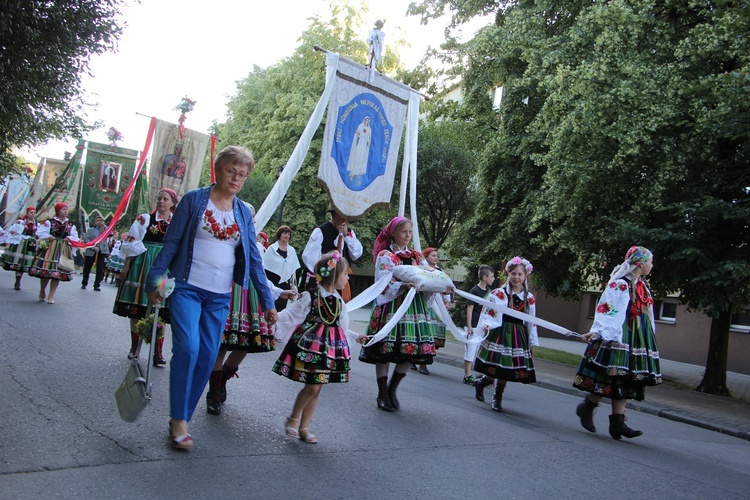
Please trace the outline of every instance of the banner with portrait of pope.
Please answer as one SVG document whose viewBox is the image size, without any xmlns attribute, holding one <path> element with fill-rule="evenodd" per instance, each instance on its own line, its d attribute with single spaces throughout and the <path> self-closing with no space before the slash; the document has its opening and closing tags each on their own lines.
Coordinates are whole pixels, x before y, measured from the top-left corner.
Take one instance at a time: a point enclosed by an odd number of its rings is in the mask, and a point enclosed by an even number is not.
<svg viewBox="0 0 750 500">
<path fill-rule="evenodd" d="M 373 81 L 369 82 L 369 71 L 363 66 L 341 58 L 338 65 L 329 103 L 318 177 L 319 182 L 329 193 L 333 206 L 348 219 L 362 216 L 373 206 L 389 203 L 392 195 L 400 142 L 404 131 L 405 121 L 411 90 L 402 84 L 378 75 Z"/>
</svg>

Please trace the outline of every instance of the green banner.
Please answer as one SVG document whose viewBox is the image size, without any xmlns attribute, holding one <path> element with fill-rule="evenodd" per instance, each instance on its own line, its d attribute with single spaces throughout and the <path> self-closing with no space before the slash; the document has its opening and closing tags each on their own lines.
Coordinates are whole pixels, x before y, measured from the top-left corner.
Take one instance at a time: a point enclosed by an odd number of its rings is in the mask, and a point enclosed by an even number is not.
<svg viewBox="0 0 750 500">
<path fill-rule="evenodd" d="M 123 195 L 133 176 L 138 158 L 138 151 L 88 141 L 86 154 L 85 169 L 83 173 L 80 208 L 89 220 L 95 211 L 107 220 L 112 216 L 121 200 Z"/>
<path fill-rule="evenodd" d="M 148 186 L 147 165 L 145 165 L 136 183 L 135 188 L 127 209 L 117 226 L 122 230 L 128 230 L 137 217 L 142 214 L 152 212 L 149 206 L 148 193 Z"/>
</svg>

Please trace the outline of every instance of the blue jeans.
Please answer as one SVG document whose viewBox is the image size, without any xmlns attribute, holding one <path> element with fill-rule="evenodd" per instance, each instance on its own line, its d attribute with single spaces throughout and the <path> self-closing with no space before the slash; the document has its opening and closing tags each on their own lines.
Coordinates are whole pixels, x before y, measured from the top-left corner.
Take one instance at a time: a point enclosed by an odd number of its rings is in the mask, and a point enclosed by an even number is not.
<svg viewBox="0 0 750 500">
<path fill-rule="evenodd" d="M 177 282 L 169 301 L 172 336 L 172 357 L 170 363 L 170 415 L 172 419 L 190 421 L 210 376 L 219 348 L 230 305 L 230 293 L 214 293 L 191 285 Z"/>
</svg>

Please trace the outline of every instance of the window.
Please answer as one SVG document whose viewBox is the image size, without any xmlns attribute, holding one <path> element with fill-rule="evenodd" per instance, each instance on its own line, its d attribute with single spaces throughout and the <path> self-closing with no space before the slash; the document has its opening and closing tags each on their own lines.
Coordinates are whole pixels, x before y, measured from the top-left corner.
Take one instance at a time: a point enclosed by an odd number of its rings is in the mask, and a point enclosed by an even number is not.
<svg viewBox="0 0 750 500">
<path fill-rule="evenodd" d="M 502 86 L 499 86 L 494 89 L 490 91 L 490 96 L 492 100 L 493 104 L 493 108 L 495 111 L 499 111 L 502 105 L 504 90 Z"/>
<path fill-rule="evenodd" d="M 671 301 L 667 301 L 657 300 L 654 304 L 654 310 L 655 320 L 657 321 L 674 324 L 676 321 L 677 306 L 677 302 Z"/>
<path fill-rule="evenodd" d="M 739 331 L 745 333 L 750 333 L 750 309 L 744 309 L 741 313 L 733 314 L 731 321 L 730 329 L 734 331 Z"/>
</svg>

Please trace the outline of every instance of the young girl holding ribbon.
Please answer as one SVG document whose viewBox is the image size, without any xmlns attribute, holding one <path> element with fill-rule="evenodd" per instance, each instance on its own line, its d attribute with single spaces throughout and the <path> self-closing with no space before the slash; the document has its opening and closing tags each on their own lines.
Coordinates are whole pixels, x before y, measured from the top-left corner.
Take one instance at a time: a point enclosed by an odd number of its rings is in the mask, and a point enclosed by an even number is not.
<svg viewBox="0 0 750 500">
<path fill-rule="evenodd" d="M 497 380 L 491 406 L 493 411 L 502 411 L 502 395 L 508 382 L 532 383 L 536 381 L 533 359 L 533 346 L 539 345 L 536 325 L 499 312 L 490 308 L 485 308 L 479 319 L 478 330 L 489 333 L 480 346 L 475 364 L 475 371 L 485 374 L 474 382 L 476 397 L 479 401 L 484 401 L 483 389 Z M 535 297 L 528 290 L 527 276 L 533 271 L 533 266 L 528 260 L 516 256 L 507 262 L 505 269 L 508 278 L 504 285 L 490 293 L 488 300 L 493 303 L 503 305 L 514 310 L 536 316 Z"/>
<path fill-rule="evenodd" d="M 412 364 L 431 364 L 436 353 L 434 338 L 434 326 L 430 323 L 427 302 L 424 294 L 415 292 L 413 283 L 398 280 L 392 276 L 398 266 L 424 266 L 426 262 L 418 251 L 408 248 L 412 238 L 413 226 L 409 219 L 399 216 L 393 218 L 378 235 L 374 244 L 375 280 L 389 279 L 388 284 L 377 297 L 373 306 L 367 332 L 368 336 L 378 337 L 377 331 L 385 334 L 361 350 L 359 360 L 376 366 L 376 375 L 378 387 L 377 405 L 379 409 L 390 412 L 401 408 L 397 396 L 397 389 Z M 390 362 L 396 364 L 389 384 L 388 375 Z M 404 311 L 401 305 L 408 306 Z M 403 316 L 398 316 L 400 310 Z"/>
<path fill-rule="evenodd" d="M 339 294 L 348 281 L 348 262 L 336 250 L 323 255 L 313 267 L 319 286 L 314 290 L 302 293 L 297 300 L 279 314 L 276 335 L 283 339 L 291 336 L 272 369 L 275 373 L 305 384 L 297 396 L 290 416 L 286 419 L 285 431 L 288 436 L 300 439 L 306 443 L 315 444 L 319 441 L 310 431 L 309 427 L 324 383 L 348 383 L 350 367 L 350 349 L 347 340 L 349 321 L 346 305 Z M 363 335 L 353 334 L 357 342 L 361 343 L 367 338 Z"/>
<path fill-rule="evenodd" d="M 653 269 L 653 254 L 645 247 L 633 246 L 626 253 L 624 262 L 614 269 L 598 303 L 591 331 L 582 336 L 583 340 L 589 343 L 574 381 L 574 387 L 589 393 L 578 406 L 576 412 L 583 427 L 590 432 L 596 432 L 592 416 L 602 397 L 611 398 L 612 413 L 609 418 L 609 433 L 614 439 L 638 437 L 643 433 L 626 426 L 624 413 L 627 399 L 644 400 L 645 387 L 662 383 L 658 350 L 655 339 L 653 301 L 650 291 L 643 279 Z"/>
</svg>

